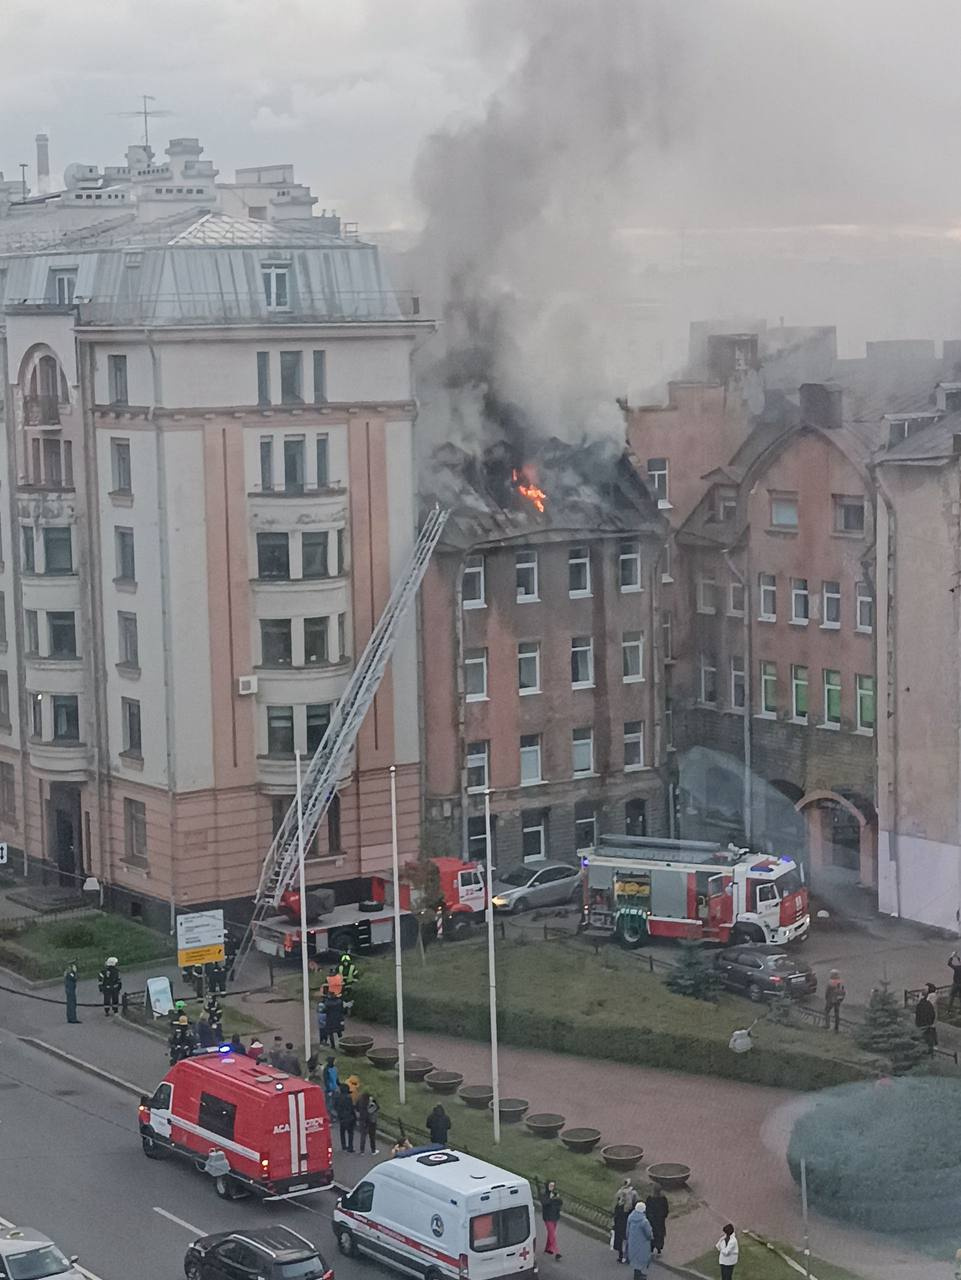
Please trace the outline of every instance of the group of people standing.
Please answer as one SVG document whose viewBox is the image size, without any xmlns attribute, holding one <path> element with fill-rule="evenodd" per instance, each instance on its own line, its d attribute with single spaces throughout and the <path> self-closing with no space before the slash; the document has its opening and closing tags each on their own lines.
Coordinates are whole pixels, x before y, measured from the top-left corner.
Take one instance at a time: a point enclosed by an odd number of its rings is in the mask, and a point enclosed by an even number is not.
<svg viewBox="0 0 961 1280">
<path fill-rule="evenodd" d="M 338 1038 L 344 1033 L 345 1020 L 353 1005 L 353 988 L 360 973 L 350 953 L 344 952 L 335 968 L 331 969 L 322 989 L 317 1008 L 317 1027 L 319 1043 L 336 1051 Z"/>
<path fill-rule="evenodd" d="M 362 1155 L 369 1143 L 370 1154 L 378 1154 L 377 1137 L 380 1110 L 379 1103 L 370 1092 L 362 1090 L 359 1078 L 353 1076 L 341 1082 L 335 1060 L 332 1056 L 327 1058 L 322 1074 L 322 1082 L 329 1116 L 332 1122 L 336 1120 L 339 1126 L 341 1151 L 354 1153 L 355 1134 L 359 1128 L 360 1140 L 359 1151 Z"/>
<path fill-rule="evenodd" d="M 667 1220 L 670 1210 L 669 1202 L 661 1187 L 654 1186 L 646 1201 L 642 1201 L 630 1179 L 625 1179 L 615 1198 L 611 1239 L 611 1247 L 618 1254 L 618 1262 L 632 1264 L 635 1280 L 646 1280 L 647 1269 L 654 1253 L 661 1254 L 665 1245 Z"/>
</svg>

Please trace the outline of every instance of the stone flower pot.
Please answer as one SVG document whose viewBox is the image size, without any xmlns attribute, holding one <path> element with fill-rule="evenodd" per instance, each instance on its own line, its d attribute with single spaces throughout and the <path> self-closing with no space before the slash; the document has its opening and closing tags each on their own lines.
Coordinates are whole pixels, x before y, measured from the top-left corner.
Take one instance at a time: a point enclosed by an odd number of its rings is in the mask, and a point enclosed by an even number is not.
<svg viewBox="0 0 961 1280">
<path fill-rule="evenodd" d="M 357 1034 L 338 1037 L 338 1052 L 342 1052 L 348 1056 L 353 1057 L 363 1056 L 373 1047 L 373 1036 Z"/>
<path fill-rule="evenodd" d="M 529 1103 L 525 1100 L 514 1098 L 501 1098 L 499 1102 L 499 1112 L 502 1123 L 509 1124 L 519 1123 L 528 1109 Z M 493 1100 L 487 1105 L 493 1110 Z"/>
<path fill-rule="evenodd" d="M 597 1146 L 601 1139 L 601 1130 L 585 1127 L 576 1127 L 563 1130 L 560 1134 L 561 1141 L 571 1152 L 578 1154 L 587 1154 Z"/>
<path fill-rule="evenodd" d="M 463 1075 L 457 1072 L 434 1069 L 424 1077 L 424 1081 L 433 1092 L 441 1094 L 452 1094 L 463 1084 Z"/>
<path fill-rule="evenodd" d="M 647 1172 L 649 1178 L 666 1190 L 679 1190 L 687 1186 L 692 1172 L 690 1167 L 681 1163 L 665 1162 L 649 1165 Z"/>
<path fill-rule="evenodd" d="M 630 1144 L 612 1144 L 602 1148 L 600 1153 L 603 1161 L 609 1167 L 618 1171 L 627 1172 L 636 1168 L 643 1155 L 643 1148 Z"/>
<path fill-rule="evenodd" d="M 368 1049 L 366 1056 L 371 1065 L 380 1070 L 385 1071 L 390 1070 L 396 1066 L 399 1056 L 397 1047 L 379 1046 Z"/>
<path fill-rule="evenodd" d="M 526 1117 L 525 1122 L 527 1129 L 536 1136 L 551 1139 L 556 1138 L 566 1122 L 565 1116 L 554 1113 L 537 1113 Z"/>
<path fill-rule="evenodd" d="M 493 1099 L 493 1088 L 488 1085 L 463 1085 L 457 1091 L 460 1098 L 467 1106 L 476 1109 L 487 1109 Z"/>
<path fill-rule="evenodd" d="M 404 1074 L 406 1080 L 414 1082 L 422 1082 L 433 1069 L 433 1064 L 427 1059 L 414 1056 L 407 1056 L 404 1062 Z"/>
</svg>

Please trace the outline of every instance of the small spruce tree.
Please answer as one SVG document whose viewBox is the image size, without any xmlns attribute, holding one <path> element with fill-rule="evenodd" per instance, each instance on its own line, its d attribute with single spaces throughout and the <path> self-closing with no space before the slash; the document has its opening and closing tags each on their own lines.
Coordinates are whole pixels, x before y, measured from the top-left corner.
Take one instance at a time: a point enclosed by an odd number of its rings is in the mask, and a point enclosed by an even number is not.
<svg viewBox="0 0 961 1280">
<path fill-rule="evenodd" d="M 794 1005 L 791 995 L 786 986 L 782 985 L 781 990 L 771 999 L 771 1015 L 774 1021 L 782 1025 L 788 1025 L 793 1021 Z"/>
<path fill-rule="evenodd" d="M 882 981 L 872 992 L 862 1025 L 855 1033 L 856 1043 L 865 1051 L 880 1056 L 888 1061 L 892 1074 L 901 1075 L 910 1071 L 924 1059 L 927 1052 L 926 1047 L 898 1003 L 887 981 Z"/>
<path fill-rule="evenodd" d="M 709 1002 L 716 1002 L 719 990 L 719 978 L 710 958 L 704 951 L 701 944 L 695 941 L 682 942 L 678 961 L 670 970 L 665 979 L 666 986 L 675 993 Z"/>
</svg>

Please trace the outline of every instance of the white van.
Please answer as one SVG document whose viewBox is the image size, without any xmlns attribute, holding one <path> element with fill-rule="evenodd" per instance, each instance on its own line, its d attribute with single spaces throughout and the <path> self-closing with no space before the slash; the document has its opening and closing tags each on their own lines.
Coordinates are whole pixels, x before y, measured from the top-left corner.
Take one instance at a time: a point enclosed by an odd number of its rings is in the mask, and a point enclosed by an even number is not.
<svg viewBox="0 0 961 1280">
<path fill-rule="evenodd" d="M 340 1250 L 346 1257 L 362 1252 L 403 1273 L 429 1280 L 507 1280 L 538 1275 L 535 1259 L 535 1215 L 530 1185 L 524 1178 L 465 1154 L 433 1146 L 412 1149 L 374 1167 L 349 1193 L 338 1200 L 332 1221 Z"/>
</svg>

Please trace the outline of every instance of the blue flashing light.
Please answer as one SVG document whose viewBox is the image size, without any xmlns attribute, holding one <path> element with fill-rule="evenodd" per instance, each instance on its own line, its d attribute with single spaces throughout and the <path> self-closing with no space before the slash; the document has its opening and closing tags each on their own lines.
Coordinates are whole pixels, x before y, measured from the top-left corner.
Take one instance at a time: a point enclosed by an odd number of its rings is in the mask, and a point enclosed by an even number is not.
<svg viewBox="0 0 961 1280">
<path fill-rule="evenodd" d="M 586 856 L 582 856 L 581 861 L 581 867 L 588 867 L 590 864 L 590 859 Z"/>
<path fill-rule="evenodd" d="M 229 1054 L 233 1047 L 229 1044 L 221 1044 L 218 1048 L 217 1052 L 221 1054 Z"/>
</svg>

